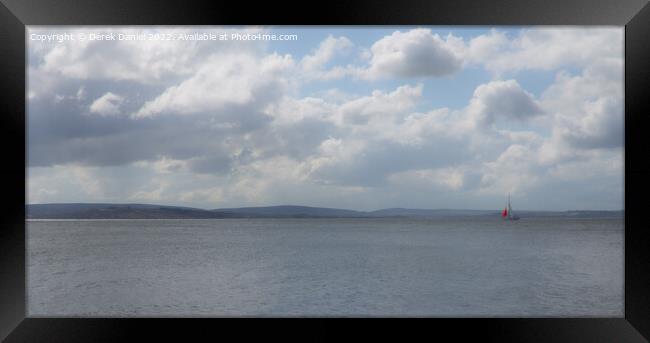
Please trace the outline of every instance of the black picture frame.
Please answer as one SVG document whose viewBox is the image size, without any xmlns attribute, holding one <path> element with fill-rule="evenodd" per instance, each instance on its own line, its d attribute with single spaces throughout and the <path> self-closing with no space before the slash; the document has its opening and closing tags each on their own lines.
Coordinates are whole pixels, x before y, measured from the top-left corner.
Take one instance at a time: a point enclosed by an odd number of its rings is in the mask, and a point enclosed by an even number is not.
<svg viewBox="0 0 650 343">
<path fill-rule="evenodd" d="M 469 338 L 502 342 L 643 342 L 650 338 L 650 238 L 645 205 L 650 189 L 650 141 L 648 131 L 650 127 L 650 7 L 647 0 L 498 0 L 480 2 L 468 0 L 427 1 L 423 0 L 378 1 L 369 0 L 317 2 L 257 2 L 118 0 L 62 0 L 52 1 L 0 0 L 0 94 L 3 161 L 0 167 L 3 215 L 0 230 L 0 338 L 8 342 L 90 342 L 144 340 L 159 337 L 187 340 L 188 335 L 210 338 L 224 338 L 227 333 L 236 333 L 238 337 L 315 339 L 322 338 L 384 338 L 403 339 L 409 336 L 435 338 L 451 334 L 455 341 Z M 187 24 L 342 25 L 424 24 L 443 25 L 625 25 L 625 318 L 437 319 L 136 319 L 26 318 L 25 282 L 25 25 L 93 25 L 183 25 Z"/>
</svg>

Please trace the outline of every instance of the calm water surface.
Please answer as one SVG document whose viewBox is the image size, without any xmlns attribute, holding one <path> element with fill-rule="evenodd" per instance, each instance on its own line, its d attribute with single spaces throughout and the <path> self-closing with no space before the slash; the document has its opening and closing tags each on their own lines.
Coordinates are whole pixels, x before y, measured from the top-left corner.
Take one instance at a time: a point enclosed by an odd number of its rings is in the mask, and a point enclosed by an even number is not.
<svg viewBox="0 0 650 343">
<path fill-rule="evenodd" d="M 498 219 L 269 219 L 28 221 L 28 311 L 30 316 L 455 316 L 623 316 L 623 223 L 621 219 L 523 219 L 517 222 L 503 222 Z"/>
</svg>

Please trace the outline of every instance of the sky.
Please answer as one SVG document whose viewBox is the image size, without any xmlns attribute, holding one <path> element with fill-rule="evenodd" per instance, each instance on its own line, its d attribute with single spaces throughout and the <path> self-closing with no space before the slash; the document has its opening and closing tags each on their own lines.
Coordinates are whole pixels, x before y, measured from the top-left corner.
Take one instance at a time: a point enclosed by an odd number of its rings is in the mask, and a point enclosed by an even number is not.
<svg viewBox="0 0 650 343">
<path fill-rule="evenodd" d="M 27 32 L 27 203 L 144 203 L 189 206 L 208 209 L 245 206 L 298 205 L 367 210 L 396 207 L 413 208 L 500 209 L 511 192 L 514 210 L 620 210 L 624 208 L 623 27 L 444 27 L 440 26 L 312 27 L 51 27 L 29 26 Z M 274 36 L 286 40 L 242 39 L 245 34 Z M 212 40 L 187 39 L 196 35 L 214 34 Z M 113 34 L 114 40 L 96 40 Z"/>
</svg>

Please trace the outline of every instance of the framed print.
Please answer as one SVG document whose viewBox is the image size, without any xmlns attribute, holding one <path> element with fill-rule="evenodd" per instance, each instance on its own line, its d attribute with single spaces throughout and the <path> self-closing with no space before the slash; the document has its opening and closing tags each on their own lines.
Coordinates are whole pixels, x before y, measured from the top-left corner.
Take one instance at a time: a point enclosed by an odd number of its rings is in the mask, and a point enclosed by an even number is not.
<svg viewBox="0 0 650 343">
<path fill-rule="evenodd" d="M 339 2 L 318 4 L 319 11 L 304 4 L 175 3 L 164 7 L 147 1 L 25 2 L 2 0 L 3 92 L 6 161 L 3 165 L 5 221 L 2 232 L 2 317 L 0 334 L 7 342 L 143 340 L 154 332 L 183 339 L 188 334 L 216 328 L 221 332 L 285 335 L 297 326 L 333 339 L 345 328 L 359 337 L 400 337 L 434 332 L 490 341 L 602 341 L 643 342 L 650 336 L 648 238 L 643 211 L 648 186 L 647 97 L 650 7 L 645 1 L 609 2 L 498 1 L 487 4 L 452 2 Z"/>
</svg>

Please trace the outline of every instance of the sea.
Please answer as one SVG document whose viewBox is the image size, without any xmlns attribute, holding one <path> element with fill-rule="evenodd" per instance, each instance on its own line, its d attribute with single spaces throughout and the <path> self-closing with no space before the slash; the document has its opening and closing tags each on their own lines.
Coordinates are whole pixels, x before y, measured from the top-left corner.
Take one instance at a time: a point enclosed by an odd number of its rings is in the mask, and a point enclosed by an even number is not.
<svg viewBox="0 0 650 343">
<path fill-rule="evenodd" d="M 27 220 L 27 309 L 30 317 L 448 317 L 624 317 L 624 228 L 622 219 L 523 218 L 517 222 L 488 217 L 458 218 L 241 219 L 121 220 Z"/>
</svg>

